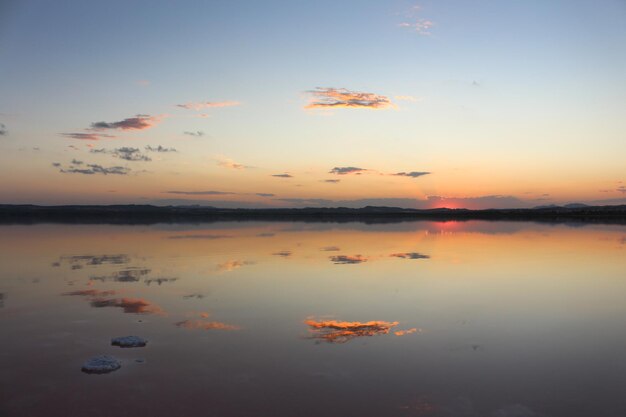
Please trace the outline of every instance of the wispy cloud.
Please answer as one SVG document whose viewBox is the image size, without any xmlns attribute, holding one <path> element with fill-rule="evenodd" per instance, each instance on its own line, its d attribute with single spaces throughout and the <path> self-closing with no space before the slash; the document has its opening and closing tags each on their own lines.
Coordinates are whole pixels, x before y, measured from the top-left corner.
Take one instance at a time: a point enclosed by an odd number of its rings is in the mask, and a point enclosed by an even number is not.
<svg viewBox="0 0 626 417">
<path fill-rule="evenodd" d="M 412 171 L 410 172 L 400 172 L 390 175 L 397 176 L 402 176 L 415 178 L 430 174 L 432 174 L 430 172 Z"/>
<path fill-rule="evenodd" d="M 171 148 L 164 147 L 160 145 L 153 147 L 149 145 L 147 145 L 146 147 L 145 145 L 145 150 L 151 152 L 165 153 L 172 152 L 176 152 L 178 151 L 174 148 L 170 147 Z"/>
<path fill-rule="evenodd" d="M 276 194 L 268 193 L 254 193 L 258 196 L 263 197 L 274 197 L 275 195 Z"/>
<path fill-rule="evenodd" d="M 331 174 L 341 175 L 354 174 L 359 175 L 364 172 L 369 170 L 357 167 L 335 167 L 328 172 Z"/>
<path fill-rule="evenodd" d="M 115 291 L 104 291 L 93 289 L 85 289 L 87 290 L 82 290 L 65 293 L 62 295 L 77 296 L 81 296 L 86 297 L 92 307 L 98 308 L 107 307 L 118 307 L 123 309 L 124 313 L 139 314 L 152 314 L 165 315 L 164 309 L 155 304 L 142 298 L 104 298 L 118 293 Z"/>
<path fill-rule="evenodd" d="M 626 193 L 626 186 L 622 185 L 620 186 L 615 190 L 622 193 Z"/>
<path fill-rule="evenodd" d="M 187 195 L 233 195 L 237 193 L 231 192 L 217 191 L 213 190 L 201 191 L 186 191 L 172 190 L 170 191 L 165 191 L 164 193 L 170 194 Z"/>
<path fill-rule="evenodd" d="M 85 168 L 78 168 L 74 166 L 70 166 L 69 168 L 60 168 L 59 172 L 64 173 L 78 174 L 91 175 L 97 174 L 106 175 L 128 175 L 132 171 L 128 168 L 119 166 L 108 167 L 104 167 L 100 165 L 94 164 L 87 164 Z"/>
<path fill-rule="evenodd" d="M 434 22 L 428 19 L 420 17 L 419 15 L 421 7 L 415 4 L 406 14 L 407 20 L 406 20 L 398 25 L 399 26 L 415 32 L 421 35 L 427 36 L 431 35 L 430 29 L 435 26 Z"/>
<path fill-rule="evenodd" d="M 342 180 L 338 179 L 324 179 L 326 180 L 321 180 L 321 182 L 336 184 L 340 182 Z"/>
<path fill-rule="evenodd" d="M 241 268 L 241 267 L 254 264 L 254 262 L 250 261 L 232 260 L 228 261 L 218 265 L 216 269 L 221 272 L 230 272 L 237 269 Z"/>
<path fill-rule="evenodd" d="M 8 131 L 5 124 L 1 123 L 0 124 L 0 136 L 6 136 L 8 133 Z"/>
<path fill-rule="evenodd" d="M 367 262 L 368 258 L 361 255 L 340 255 L 338 256 L 331 256 L 329 259 L 335 264 L 357 264 L 365 262 Z"/>
<path fill-rule="evenodd" d="M 60 135 L 68 138 L 82 140 L 88 140 L 95 141 L 99 140 L 103 138 L 115 138 L 115 136 L 107 134 L 97 133 L 60 133 Z"/>
<path fill-rule="evenodd" d="M 403 22 L 398 25 L 401 27 L 410 29 L 421 35 L 425 35 L 426 36 L 431 35 L 430 29 L 434 26 L 433 22 L 427 19 L 419 18 L 411 22 Z"/>
<path fill-rule="evenodd" d="M 281 174 L 274 174 L 270 175 L 273 177 L 284 178 L 293 178 L 293 175 L 292 175 L 288 173 L 283 173 Z"/>
<path fill-rule="evenodd" d="M 96 130 L 144 130 L 152 127 L 159 122 L 162 118 L 148 115 L 139 114 L 134 117 L 115 122 L 95 122 L 91 124 L 91 129 Z"/>
<path fill-rule="evenodd" d="M 175 323 L 176 326 L 182 328 L 196 330 L 239 330 L 240 327 L 216 321 L 207 321 L 199 319 L 189 319 Z"/>
<path fill-rule="evenodd" d="M 194 131 L 196 132 L 190 131 L 186 131 L 182 133 L 185 135 L 197 137 L 201 137 L 205 135 L 206 134 L 202 131 Z"/>
<path fill-rule="evenodd" d="M 311 99 L 305 107 L 306 109 L 329 108 L 360 108 L 381 109 L 395 106 L 388 97 L 374 93 L 354 91 L 343 88 L 319 88 L 307 92 L 311 95 Z"/>
<path fill-rule="evenodd" d="M 411 329 L 401 330 L 395 331 L 394 334 L 396 336 L 402 337 L 403 336 L 416 333 L 421 333 L 422 331 L 422 329 L 416 328 L 409 328 Z"/>
<path fill-rule="evenodd" d="M 391 257 L 399 258 L 404 259 L 427 259 L 431 258 L 427 255 L 425 255 L 415 252 L 407 252 L 405 253 L 395 253 L 388 255 Z"/>
<path fill-rule="evenodd" d="M 142 299 L 129 298 L 113 299 L 108 299 L 96 298 L 91 300 L 90 305 L 95 308 L 110 307 L 117 307 L 122 308 L 124 313 L 139 314 L 151 314 L 164 315 L 165 313 L 161 307 L 146 300 Z"/>
<path fill-rule="evenodd" d="M 142 154 L 139 148 L 126 147 L 122 147 L 111 150 L 101 149 L 91 149 L 90 152 L 93 153 L 98 153 L 109 154 L 117 158 L 129 161 L 139 161 L 148 162 L 152 160 L 149 156 Z"/>
<path fill-rule="evenodd" d="M 243 169 L 252 168 L 252 167 L 239 163 L 229 158 L 221 156 L 217 156 L 219 157 L 215 158 L 217 164 L 220 166 L 231 169 L 235 169 L 239 170 Z"/>
<path fill-rule="evenodd" d="M 418 98 L 408 95 L 396 95 L 394 98 L 397 100 L 402 101 L 406 101 L 415 102 L 419 100 Z"/>
<path fill-rule="evenodd" d="M 195 110 L 197 111 L 208 108 L 216 108 L 236 106 L 242 104 L 236 101 L 230 101 L 212 102 L 206 101 L 208 102 L 190 102 L 182 104 L 176 104 L 176 107 L 187 109 Z"/>
</svg>

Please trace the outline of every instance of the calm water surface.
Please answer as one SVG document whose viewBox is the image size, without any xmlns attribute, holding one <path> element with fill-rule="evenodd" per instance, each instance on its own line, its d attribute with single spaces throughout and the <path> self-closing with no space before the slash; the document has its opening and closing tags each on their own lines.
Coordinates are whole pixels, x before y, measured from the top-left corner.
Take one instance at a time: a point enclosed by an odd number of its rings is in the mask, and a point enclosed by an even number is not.
<svg viewBox="0 0 626 417">
<path fill-rule="evenodd" d="M 234 222 L 197 225 L 118 226 L 89 225 L 0 226 L 0 416 L 193 416 L 526 417 L 626 417 L 626 228 L 622 226 L 577 226 L 495 222 L 411 222 L 386 225 Z M 113 355 L 122 361 L 122 369 L 103 376 L 81 373 L 82 362 L 98 354 Z M 137 335 L 150 340 L 146 348 L 123 349 L 109 345 L 111 337 Z"/>
</svg>

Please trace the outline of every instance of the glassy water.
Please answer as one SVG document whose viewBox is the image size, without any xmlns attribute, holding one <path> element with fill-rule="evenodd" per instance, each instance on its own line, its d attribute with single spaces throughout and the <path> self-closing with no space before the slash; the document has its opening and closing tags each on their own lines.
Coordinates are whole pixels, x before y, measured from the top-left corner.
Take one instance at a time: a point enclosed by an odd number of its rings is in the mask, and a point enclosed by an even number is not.
<svg viewBox="0 0 626 417">
<path fill-rule="evenodd" d="M 576 226 L 497 222 L 409 222 L 384 225 L 233 222 L 195 225 L 120 226 L 101 225 L 69 225 L 0 226 L 0 416 L 274 416 L 579 417 L 626 417 L 626 228 L 622 226 Z M 123 363 L 119 370 L 101 376 L 80 371 L 85 360 L 100 354 L 112 355 Z M 110 344 L 110 338 L 135 334 L 149 340 L 147 347 L 123 349 Z"/>
</svg>

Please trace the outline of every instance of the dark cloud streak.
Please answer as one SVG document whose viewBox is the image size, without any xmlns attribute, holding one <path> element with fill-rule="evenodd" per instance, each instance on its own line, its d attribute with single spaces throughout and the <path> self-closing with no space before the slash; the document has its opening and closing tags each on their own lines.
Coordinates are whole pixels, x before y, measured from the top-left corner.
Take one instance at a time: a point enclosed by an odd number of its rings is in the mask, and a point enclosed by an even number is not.
<svg viewBox="0 0 626 417">
<path fill-rule="evenodd" d="M 329 171 L 330 174 L 343 175 L 351 174 L 355 174 L 359 175 L 363 172 L 367 171 L 367 169 L 365 169 L 357 167 L 335 167 Z"/>
<path fill-rule="evenodd" d="M 396 176 L 402 176 L 416 178 L 422 176 L 432 174 L 429 172 L 412 171 L 410 172 L 399 172 L 391 175 Z"/>
</svg>

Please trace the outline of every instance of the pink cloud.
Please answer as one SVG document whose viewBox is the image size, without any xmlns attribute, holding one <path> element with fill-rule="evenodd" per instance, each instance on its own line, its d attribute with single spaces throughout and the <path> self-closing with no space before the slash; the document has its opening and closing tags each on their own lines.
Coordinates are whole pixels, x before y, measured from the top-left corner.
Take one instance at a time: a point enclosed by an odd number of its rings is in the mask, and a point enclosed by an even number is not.
<svg viewBox="0 0 626 417">
<path fill-rule="evenodd" d="M 190 102 L 182 104 L 177 104 L 176 106 L 181 108 L 195 110 L 197 111 L 208 108 L 216 108 L 236 106 L 240 105 L 242 103 L 235 101 L 224 101 L 220 102 Z"/>
</svg>

